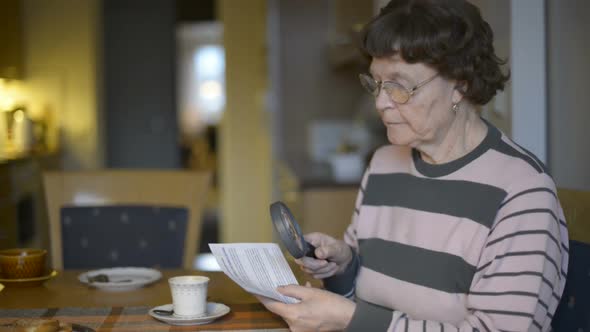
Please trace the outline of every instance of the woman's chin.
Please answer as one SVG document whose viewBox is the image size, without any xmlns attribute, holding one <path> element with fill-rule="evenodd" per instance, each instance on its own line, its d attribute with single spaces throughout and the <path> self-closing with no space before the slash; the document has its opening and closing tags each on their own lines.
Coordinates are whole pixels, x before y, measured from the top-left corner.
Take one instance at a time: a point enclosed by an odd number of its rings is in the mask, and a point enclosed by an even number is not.
<svg viewBox="0 0 590 332">
<path fill-rule="evenodd" d="M 411 146 L 412 144 L 415 140 L 410 137 L 400 135 L 392 134 L 388 134 L 388 140 L 392 145 L 401 146 Z"/>
</svg>

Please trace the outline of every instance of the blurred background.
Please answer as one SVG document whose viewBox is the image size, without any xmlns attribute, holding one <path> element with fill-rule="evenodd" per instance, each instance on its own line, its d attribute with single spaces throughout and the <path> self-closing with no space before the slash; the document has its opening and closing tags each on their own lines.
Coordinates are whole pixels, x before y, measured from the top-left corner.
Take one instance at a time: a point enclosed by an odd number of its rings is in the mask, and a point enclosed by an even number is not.
<svg viewBox="0 0 590 332">
<path fill-rule="evenodd" d="M 371 152 L 387 141 L 371 97 L 363 92 L 356 75 L 368 67 L 356 48 L 356 38 L 361 24 L 368 21 L 387 0 L 0 0 L 0 243 L 0 247 L 49 247 L 48 220 L 41 178 L 46 170 L 157 169 L 209 170 L 214 174 L 203 214 L 199 253 L 207 253 L 209 242 L 273 242 L 268 206 L 274 200 L 286 201 L 306 231 L 323 231 L 339 237 L 351 216 L 358 183 Z M 587 127 L 590 122 L 588 80 L 590 76 L 590 42 L 585 31 L 590 31 L 590 2 L 583 0 L 473 0 L 494 30 L 497 53 L 507 60 L 513 76 L 505 91 L 481 109 L 484 116 L 547 164 L 559 187 L 590 191 L 590 156 Z"/>
</svg>

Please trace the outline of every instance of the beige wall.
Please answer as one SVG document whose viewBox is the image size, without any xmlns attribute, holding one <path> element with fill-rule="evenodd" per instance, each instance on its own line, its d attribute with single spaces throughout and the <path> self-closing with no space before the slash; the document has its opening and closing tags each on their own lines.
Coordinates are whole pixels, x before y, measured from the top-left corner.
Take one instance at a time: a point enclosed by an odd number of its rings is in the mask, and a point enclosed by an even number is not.
<svg viewBox="0 0 590 332">
<path fill-rule="evenodd" d="M 24 82 L 31 94 L 29 108 L 34 113 L 50 110 L 55 114 L 54 118 L 61 128 L 61 145 L 64 155 L 63 165 L 67 169 L 82 169 L 97 168 L 102 165 L 101 123 L 97 93 L 99 83 L 97 74 L 99 17 L 99 0 L 23 0 L 23 10 L 25 69 L 26 74 Z"/>
<path fill-rule="evenodd" d="M 227 99 L 226 108 L 220 127 L 220 135 L 221 229 L 221 240 L 228 242 L 267 242 L 272 240 L 272 228 L 268 211 L 271 198 L 271 164 L 269 131 L 270 124 L 264 101 L 267 82 L 266 31 L 266 0 L 241 1 L 229 0 L 219 0 L 218 5 L 224 27 L 223 43 L 226 51 L 226 87 Z"/>
</svg>

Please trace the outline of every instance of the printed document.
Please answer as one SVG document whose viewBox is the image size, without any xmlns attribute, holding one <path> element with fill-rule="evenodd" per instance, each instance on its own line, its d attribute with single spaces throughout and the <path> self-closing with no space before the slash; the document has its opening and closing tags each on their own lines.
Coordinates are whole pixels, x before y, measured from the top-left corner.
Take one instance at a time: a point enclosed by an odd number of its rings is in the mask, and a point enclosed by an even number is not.
<svg viewBox="0 0 590 332">
<path fill-rule="evenodd" d="M 220 267 L 226 275 L 248 292 L 260 295 L 280 301 L 284 303 L 299 303 L 297 299 L 285 296 L 276 291 L 276 287 L 280 286 L 298 283 L 292 271 L 278 245 L 274 243 L 235 243 L 227 244 L 211 243 L 209 246 Z"/>
</svg>

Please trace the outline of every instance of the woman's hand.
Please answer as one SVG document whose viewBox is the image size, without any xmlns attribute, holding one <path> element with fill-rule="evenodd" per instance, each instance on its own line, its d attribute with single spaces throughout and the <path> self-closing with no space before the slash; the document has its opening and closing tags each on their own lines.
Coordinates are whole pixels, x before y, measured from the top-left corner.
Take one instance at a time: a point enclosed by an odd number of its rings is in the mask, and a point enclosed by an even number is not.
<svg viewBox="0 0 590 332">
<path fill-rule="evenodd" d="M 300 299 L 301 302 L 296 304 L 287 304 L 261 296 L 256 296 L 268 310 L 282 317 L 287 323 L 291 331 L 327 331 L 344 330 L 351 320 L 356 307 L 355 303 L 342 296 L 320 289 L 295 285 L 288 285 L 276 289 L 283 295 Z"/>
<path fill-rule="evenodd" d="M 344 241 L 335 239 L 332 237 L 322 233 L 311 233 L 304 236 L 306 241 L 316 247 L 315 252 L 317 259 L 309 257 L 305 257 L 295 260 L 303 271 L 311 275 L 316 279 L 324 279 L 344 271 L 351 261 L 353 257 L 353 253 L 351 249 Z"/>
</svg>

